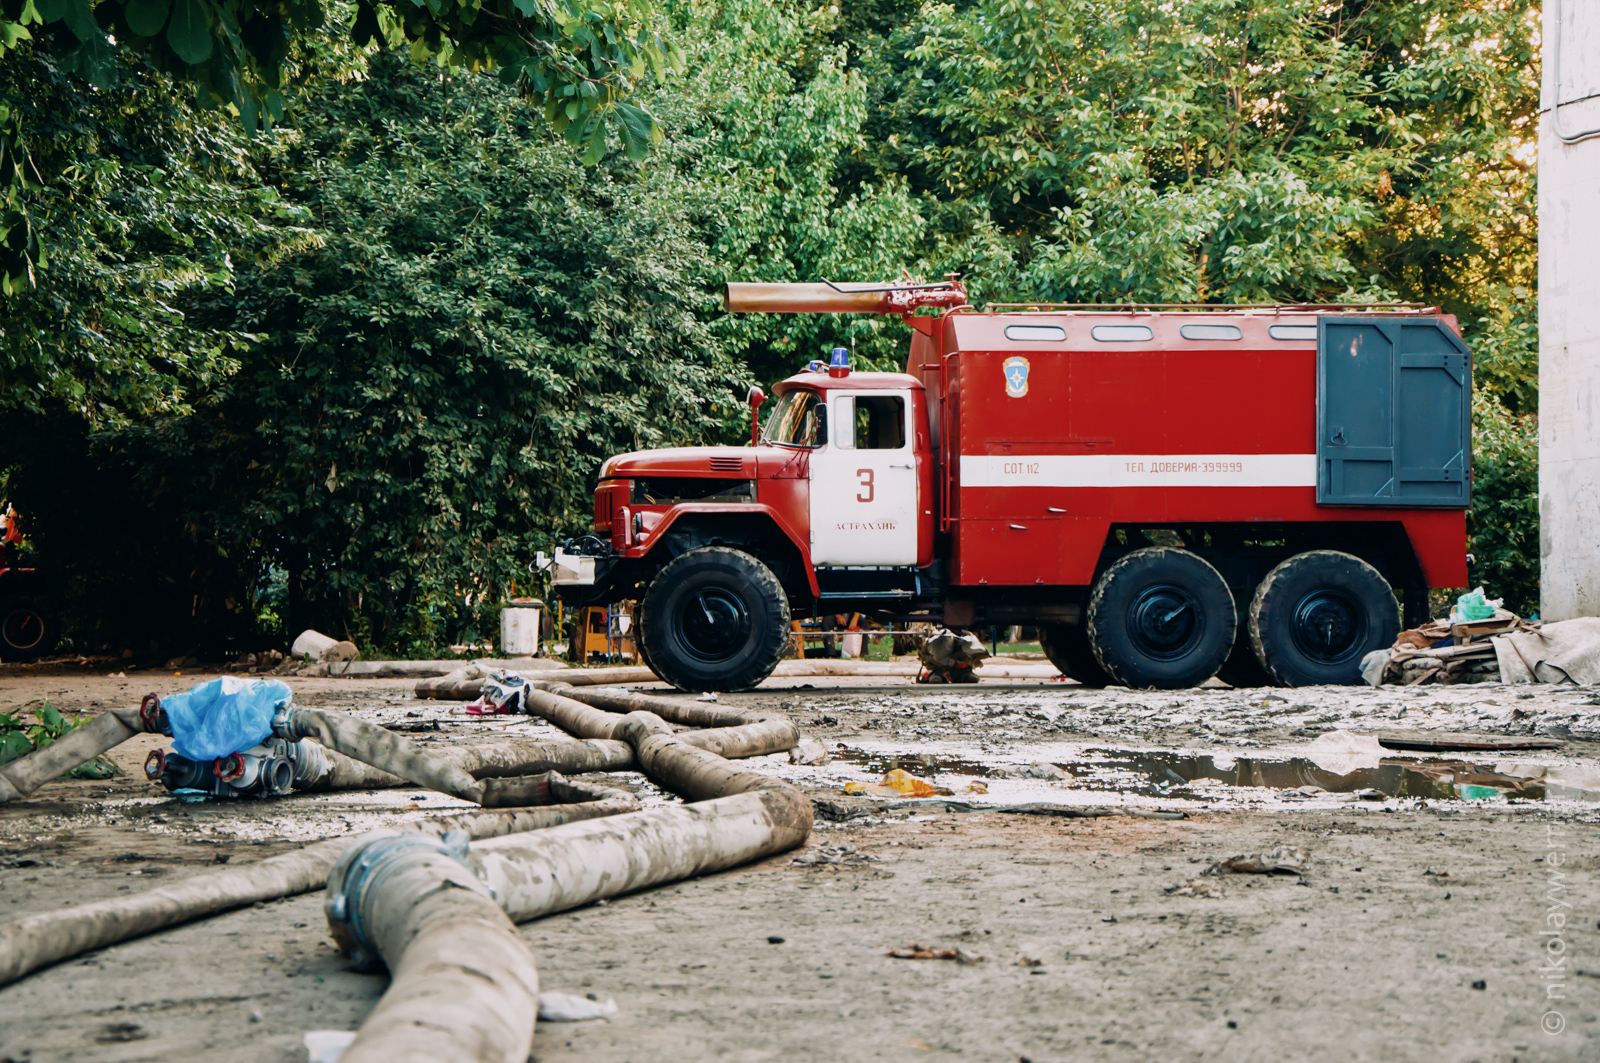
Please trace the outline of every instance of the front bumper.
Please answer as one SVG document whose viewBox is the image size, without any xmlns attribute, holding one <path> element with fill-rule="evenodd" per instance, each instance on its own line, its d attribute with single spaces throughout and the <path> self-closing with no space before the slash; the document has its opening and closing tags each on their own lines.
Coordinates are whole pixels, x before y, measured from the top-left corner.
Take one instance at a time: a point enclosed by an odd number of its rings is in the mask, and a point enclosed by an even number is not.
<svg viewBox="0 0 1600 1063">
<path fill-rule="evenodd" d="M 568 553 L 558 545 L 551 560 L 551 576 L 553 587 L 591 587 L 596 583 L 598 563 L 602 558 L 588 555 Z"/>
</svg>

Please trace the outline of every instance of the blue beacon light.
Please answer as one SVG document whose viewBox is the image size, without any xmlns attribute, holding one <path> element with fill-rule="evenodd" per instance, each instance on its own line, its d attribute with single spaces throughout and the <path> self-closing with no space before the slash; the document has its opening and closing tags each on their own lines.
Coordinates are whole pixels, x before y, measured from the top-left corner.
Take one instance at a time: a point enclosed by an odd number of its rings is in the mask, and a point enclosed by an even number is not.
<svg viewBox="0 0 1600 1063">
<path fill-rule="evenodd" d="M 849 349 L 841 347 L 832 348 L 831 360 L 828 371 L 830 376 L 841 377 L 848 375 L 851 370 L 849 359 Z"/>
</svg>

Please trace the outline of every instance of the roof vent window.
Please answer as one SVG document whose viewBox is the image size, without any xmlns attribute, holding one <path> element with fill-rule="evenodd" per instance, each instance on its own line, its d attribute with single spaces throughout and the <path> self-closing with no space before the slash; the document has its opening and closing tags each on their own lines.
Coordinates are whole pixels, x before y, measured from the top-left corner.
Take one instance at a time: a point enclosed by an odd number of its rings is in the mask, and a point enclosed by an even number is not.
<svg viewBox="0 0 1600 1063">
<path fill-rule="evenodd" d="M 1005 334 L 1008 339 L 1016 341 L 1058 341 L 1066 339 L 1066 331 L 1062 327 L 1050 325 L 1010 325 L 1005 328 Z"/>
<path fill-rule="evenodd" d="M 1143 325 L 1102 325 L 1092 328 L 1091 333 L 1095 340 L 1103 342 L 1132 342 L 1147 341 L 1153 338 L 1153 329 Z"/>
<path fill-rule="evenodd" d="M 1318 333 L 1317 326 L 1313 324 L 1303 325 L 1273 325 L 1269 327 L 1269 335 L 1276 340 L 1316 341 Z"/>
<path fill-rule="evenodd" d="M 1236 341 L 1242 339 L 1242 330 L 1237 326 L 1225 324 L 1185 324 L 1180 329 L 1180 334 L 1184 339 L 1199 341 Z"/>
</svg>

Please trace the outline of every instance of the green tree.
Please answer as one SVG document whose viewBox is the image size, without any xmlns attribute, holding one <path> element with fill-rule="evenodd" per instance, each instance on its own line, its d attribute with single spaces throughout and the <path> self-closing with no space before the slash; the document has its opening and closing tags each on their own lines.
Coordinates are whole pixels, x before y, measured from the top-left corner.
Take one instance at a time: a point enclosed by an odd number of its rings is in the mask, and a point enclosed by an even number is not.
<svg viewBox="0 0 1600 1063">
<path fill-rule="evenodd" d="M 332 21 L 343 24 L 357 47 L 384 46 L 451 70 L 495 70 L 525 95 L 590 163 L 599 159 L 613 128 L 631 158 L 640 158 L 661 133 L 646 110 L 625 100 L 651 69 L 661 75 L 670 56 L 655 28 L 647 0 L 430 0 L 428 4 L 382 0 L 357 0 L 349 6 L 306 0 L 285 4 L 240 0 L 0 0 L 0 59 L 8 84 L 0 103 L 0 299 L 34 290 L 45 265 L 108 267 L 52 240 L 63 231 L 62 218 L 51 209 L 95 168 L 94 156 L 57 150 L 54 127 L 30 120 L 62 98 L 61 74 L 74 78 L 66 93 L 86 87 L 128 95 L 149 87 L 153 71 L 192 85 L 200 105 L 227 110 L 247 131 L 282 120 L 292 83 L 313 52 L 322 49 Z M 186 375 L 199 385 L 228 363 L 214 356 L 197 367 L 194 351 L 179 351 L 189 372 L 175 371 L 142 340 L 130 345 L 99 345 L 95 374 L 77 375 L 81 360 L 60 358 L 42 343 L 25 368 L 52 393 L 69 396 L 84 412 L 119 411 L 131 400 L 153 398 L 154 406 L 132 405 L 131 412 L 151 412 L 181 400 Z M 0 408 L 35 401 L 38 381 L 0 379 Z M 114 264 L 126 271 L 160 273 L 162 267 L 127 258 Z M 137 211 L 125 218 L 130 227 L 144 226 L 148 219 Z M 193 235 L 180 228 L 171 237 L 180 243 Z M 110 393 L 100 388 L 107 378 L 119 378 Z M 197 145 L 196 155 L 207 156 L 212 145 Z M 49 75 L 41 81 L 29 76 L 46 67 Z M 85 278 L 73 276 L 66 286 L 82 286 Z"/>
<path fill-rule="evenodd" d="M 55 178 L 31 192 L 37 238 L 49 249 L 51 267 L 35 286 L 6 299 L 0 325 L 0 407 L 78 416 L 91 424 L 114 423 L 126 417 L 182 412 L 190 389 L 206 387 L 231 373 L 251 337 L 236 330 L 206 326 L 185 313 L 199 293 L 230 290 L 238 261 L 268 258 L 315 239 L 301 210 L 283 202 L 275 189 L 257 179 L 247 137 L 222 115 L 197 111 L 172 81 L 130 55 L 117 53 L 119 91 L 102 92 L 61 70 L 58 62 L 25 46 L 0 61 L 0 98 L 10 100 L 11 115 L 38 135 L 33 159 Z"/>
<path fill-rule="evenodd" d="M 1491 597 L 1503 597 L 1506 607 L 1525 616 L 1538 611 L 1540 599 L 1540 552 L 1538 514 L 1538 432 L 1533 417 L 1513 415 L 1491 393 L 1480 389 L 1474 400 L 1473 504 L 1467 518 L 1472 563 L 1469 567 L 1469 583 L 1486 587 Z"/>
<path fill-rule="evenodd" d="M 213 301 L 204 317 L 259 337 L 236 376 L 214 387 L 195 415 L 124 436 L 157 454 L 225 474 L 175 497 L 223 553 L 287 571 L 293 623 L 326 623 L 392 647 L 429 646 L 470 628 L 476 610 L 528 580 L 533 550 L 589 523 L 599 461 L 615 452 L 697 439 L 728 415 L 738 368 L 717 352 L 700 317 L 709 302 L 690 280 L 710 267 L 685 207 L 702 196 L 664 161 L 638 166 L 620 155 L 590 169 L 512 92 L 485 76 L 431 77 L 395 58 L 377 57 L 362 81 L 329 85 L 304 101 L 295 129 L 280 131 L 263 158 L 263 175 L 319 221 L 320 245 L 243 270 L 235 291 Z"/>
</svg>

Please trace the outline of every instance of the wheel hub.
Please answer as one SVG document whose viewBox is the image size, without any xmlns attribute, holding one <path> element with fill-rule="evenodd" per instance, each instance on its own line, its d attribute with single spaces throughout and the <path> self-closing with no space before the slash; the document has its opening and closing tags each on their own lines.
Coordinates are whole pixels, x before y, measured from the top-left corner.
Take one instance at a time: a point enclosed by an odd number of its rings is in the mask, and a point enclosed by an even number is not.
<svg viewBox="0 0 1600 1063">
<path fill-rule="evenodd" d="M 710 663 L 725 661 L 734 656 L 747 642 L 751 627 L 750 617 L 744 603 L 739 596 L 724 588 L 706 588 L 686 596 L 678 609 L 677 626 L 683 645 L 699 660 Z"/>
<path fill-rule="evenodd" d="M 1140 652 L 1153 659 L 1167 661 L 1179 659 L 1192 650 L 1200 639 L 1204 625 L 1199 603 L 1184 589 L 1171 585 L 1156 585 L 1143 590 L 1130 606 L 1128 628 L 1132 641 Z"/>
<path fill-rule="evenodd" d="M 1309 658 L 1323 664 L 1337 664 L 1349 659 L 1364 643 L 1366 634 L 1363 612 L 1345 595 L 1330 590 L 1318 590 L 1306 595 L 1295 608 L 1290 633 L 1297 648 Z"/>
</svg>

